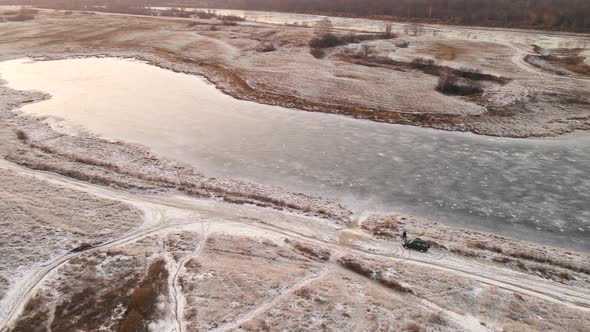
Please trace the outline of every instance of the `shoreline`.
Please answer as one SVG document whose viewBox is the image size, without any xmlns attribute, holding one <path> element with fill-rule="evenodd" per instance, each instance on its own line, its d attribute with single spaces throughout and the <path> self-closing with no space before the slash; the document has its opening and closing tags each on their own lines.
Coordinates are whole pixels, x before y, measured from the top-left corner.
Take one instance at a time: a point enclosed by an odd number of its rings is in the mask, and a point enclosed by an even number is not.
<svg viewBox="0 0 590 332">
<path fill-rule="evenodd" d="M 326 90 L 326 95 L 319 95 L 300 86 L 304 77 L 290 78 L 273 78 L 273 73 L 253 65 L 252 61 L 283 61 L 285 55 L 294 57 L 305 67 L 309 65 L 311 70 L 324 68 L 319 62 L 310 60 L 304 36 L 294 37 L 293 41 L 274 41 L 273 34 L 291 36 L 295 34 L 311 35 L 309 29 L 259 23 L 234 27 L 224 27 L 212 32 L 205 28 L 220 24 L 206 20 L 189 20 L 198 23 L 193 29 L 185 27 L 187 20 L 176 20 L 168 18 L 127 16 L 102 12 L 101 17 L 120 23 L 128 20 L 139 23 L 146 20 L 165 26 L 182 35 L 192 34 L 198 30 L 197 39 L 214 45 L 229 53 L 217 56 L 199 51 L 160 47 L 147 47 L 134 41 L 119 42 L 107 39 L 112 32 L 107 32 L 106 46 L 96 47 L 94 39 L 86 37 L 64 49 L 50 51 L 51 47 L 27 46 L 24 51 L 6 52 L 3 60 L 24 57 L 58 59 L 95 56 L 124 57 L 136 58 L 162 68 L 183 73 L 203 76 L 219 90 L 237 99 L 305 111 L 334 114 L 388 124 L 399 124 L 448 131 L 470 132 L 482 136 L 514 138 L 536 138 L 557 137 L 574 132 L 590 132 L 590 118 L 584 112 L 584 105 L 590 105 L 590 100 L 577 94 L 581 86 L 575 91 L 561 92 L 564 84 L 570 85 L 580 78 L 565 76 L 555 78 L 558 85 L 542 92 L 529 87 L 534 73 L 536 81 L 549 74 L 534 71 L 516 58 L 526 55 L 525 51 L 511 48 L 512 58 L 519 71 L 506 88 L 489 83 L 490 90 L 477 97 L 443 96 L 435 91 L 429 92 L 427 98 L 410 98 L 415 106 L 399 104 L 395 100 L 407 97 L 401 89 L 394 98 L 380 83 L 366 82 L 375 87 L 361 93 L 376 94 L 370 103 L 363 99 L 329 95 L 328 83 L 335 77 L 347 80 L 346 84 L 354 84 L 342 91 L 349 94 L 360 88 L 354 80 L 365 80 L 364 74 L 359 76 L 358 71 L 381 76 L 388 72 L 397 75 L 413 74 L 427 88 L 436 77 L 411 67 L 405 68 L 411 61 L 393 61 L 399 65 L 383 64 L 380 49 L 376 58 L 359 61 L 345 61 L 347 46 L 328 50 L 328 56 L 320 61 L 348 72 L 344 74 L 333 73 L 334 69 L 326 68 L 329 82 L 316 81 L 319 90 Z M 235 46 L 233 35 L 249 34 L 260 30 L 266 36 L 252 35 L 252 43 L 287 43 L 282 50 L 257 55 L 244 41 Z M 569 113 L 559 114 L 564 98 L 575 106 Z M 43 12 L 40 19 L 59 17 L 60 13 Z M 488 42 L 484 45 L 504 48 L 500 43 Z M 401 39 L 413 42 L 414 37 L 401 36 L 395 40 Z M 93 19 L 92 15 L 75 14 L 74 18 L 78 16 Z M 55 40 L 48 43 L 61 45 L 62 41 Z M 444 61 L 435 66 L 443 68 Z M 559 94 L 552 93 L 552 89 L 558 89 Z M 540 105 L 526 105 L 533 101 Z M 379 102 L 382 98 L 394 100 Z M 276 86 L 270 82 L 282 82 Z M 582 86 L 590 80 L 582 80 Z M 377 77 L 380 82 L 387 78 Z M 383 47 L 377 43 L 376 48 Z"/>
<path fill-rule="evenodd" d="M 26 101 L 15 104 L 9 100 L 12 109 L 4 110 L 4 117 L 16 120 L 16 124 L 9 128 L 16 133 L 23 131 L 27 138 L 16 140 L 21 145 L 13 148 L 11 153 L 3 155 L 3 159 L 31 169 L 51 172 L 89 182 L 118 187 L 124 190 L 154 192 L 178 192 L 192 196 L 217 199 L 239 204 L 251 204 L 281 210 L 285 209 L 305 215 L 318 216 L 332 220 L 340 224 L 347 224 L 351 218 L 357 218 L 370 211 L 360 211 L 354 212 L 337 201 L 319 196 L 300 193 L 291 193 L 278 186 L 261 185 L 249 180 L 234 180 L 230 178 L 211 178 L 190 166 L 158 156 L 148 148 L 138 144 L 100 138 L 91 133 L 80 136 L 67 134 L 58 132 L 45 122 L 46 117 L 26 114 L 19 110 L 25 103 L 46 101 L 50 96 L 41 93 L 13 90 L 2 82 L 0 89 L 8 91 L 7 95 L 24 94 Z M 110 160 L 114 152 L 129 154 L 122 160 L 144 160 L 149 165 L 131 166 L 125 162 Z M 476 227 L 470 228 L 459 227 L 451 223 L 444 226 L 485 234 L 497 234 L 492 231 Z M 429 225 L 438 224 L 433 218 L 417 217 L 406 215 L 403 217 L 418 220 Z M 171 180 L 175 177 L 171 173 L 184 174 L 186 180 Z M 529 242 L 540 246 L 548 246 L 543 242 Z M 287 204 L 295 197 L 298 204 Z M 114 171 L 117 176 L 113 178 L 107 174 Z M 150 168 L 149 174 L 143 173 L 144 168 Z M 563 250 L 573 250 L 569 247 L 562 247 Z M 253 191 L 246 188 L 253 185 Z M 392 212 L 382 212 L 386 215 Z M 530 241 L 515 239 L 515 241 Z"/>
<path fill-rule="evenodd" d="M 226 174 L 220 179 L 204 175 L 193 167 L 186 164 L 179 164 L 177 160 L 169 159 L 157 155 L 147 147 L 140 144 L 100 138 L 84 129 L 82 136 L 68 136 L 72 133 L 56 132 L 45 120 L 44 116 L 29 115 L 18 110 L 25 122 L 37 122 L 31 135 L 41 137 L 40 142 L 33 141 L 26 143 L 34 150 L 41 150 L 49 155 L 54 154 L 58 159 L 80 161 L 87 166 L 100 166 L 119 171 L 120 164 L 109 161 L 109 150 L 115 148 L 115 150 L 123 149 L 130 154 L 129 161 L 138 158 L 157 159 L 156 163 L 167 175 L 161 176 L 150 170 L 150 175 L 138 174 L 138 169 L 121 170 L 124 176 L 138 176 L 143 179 L 152 179 L 160 184 L 144 186 L 136 183 L 141 188 L 151 188 L 156 191 L 173 188 L 190 195 L 215 197 L 231 202 L 253 204 L 280 209 L 284 208 L 307 213 L 312 210 L 330 219 L 331 210 L 335 208 L 338 222 L 347 223 L 348 217 L 355 217 L 368 212 L 363 209 L 356 211 L 342 205 L 338 198 L 328 198 L 318 193 L 311 194 L 289 193 L 285 196 L 306 196 L 304 200 L 292 206 L 286 203 L 290 200 L 280 193 L 288 193 L 279 185 L 257 184 L 254 179 L 237 180 Z M 86 178 L 76 167 L 63 169 L 60 160 L 51 160 L 48 165 L 41 161 L 12 154 L 12 161 L 29 167 L 56 172 L 68 176 L 69 171 L 79 177 Z M 121 56 L 104 55 L 82 55 L 63 57 L 43 56 L 29 59 L 36 61 L 46 61 L 84 58 L 88 57 L 126 59 L 153 65 L 166 70 L 172 70 L 144 58 Z M 182 186 L 171 180 L 169 164 L 178 165 L 186 171 L 189 181 Z M 482 225 L 467 226 L 463 223 L 445 222 L 448 226 L 497 235 L 492 228 Z M 424 214 L 419 218 L 428 223 L 436 222 L 435 212 Z M 550 245 L 555 246 L 556 240 L 545 242 L 536 242 L 529 238 L 515 237 L 520 241 L 531 241 L 540 245 Z M 92 156 L 91 149 L 94 143 L 100 143 L 100 157 Z M 243 192 L 244 183 L 262 188 Z M 104 181 L 108 183 L 109 179 L 97 172 L 95 181 Z M 215 184 L 210 188 L 202 184 L 210 181 L 223 184 L 221 189 Z M 44 95 L 28 102 L 41 102 L 51 97 Z M 551 143 L 554 138 L 532 139 L 523 139 Z M 203 75 L 174 70 L 173 71 L 201 77 L 211 84 Z M 308 199 L 315 202 L 313 210 L 303 202 Z M 130 183 L 113 180 L 116 185 L 125 187 Z M 379 208 L 385 215 L 396 208 Z M 561 248 L 583 250 L 576 246 L 567 246 Z M 412 128 L 412 130 L 436 130 L 429 128 Z M 4 83 L 1 88 L 12 90 Z M 552 238 L 548 232 L 542 236 Z M 236 182 L 225 187 L 226 182 Z M 522 139 L 508 138 L 506 139 L 519 141 Z M 76 142 L 80 143 L 83 147 L 79 149 Z M 505 235 L 511 231 L 498 232 Z M 259 197 L 260 192 L 263 192 L 265 197 Z M 196 187 L 192 180 L 200 183 Z M 58 140 L 65 140 L 65 146 Z M 49 137 L 48 143 L 42 141 Z M 466 134 L 471 135 L 479 136 L 470 132 Z M 49 142 L 55 138 L 58 142 Z M 271 196 L 280 196 L 278 200 Z M 322 201 L 327 205 L 322 208 Z M 16 128 L 17 131 L 27 128 Z M 456 133 L 462 136 L 466 133 Z M 241 188 L 236 193 L 235 188 Z M 20 91 L 26 95 L 27 91 Z M 451 218 L 447 216 L 442 220 Z"/>
</svg>

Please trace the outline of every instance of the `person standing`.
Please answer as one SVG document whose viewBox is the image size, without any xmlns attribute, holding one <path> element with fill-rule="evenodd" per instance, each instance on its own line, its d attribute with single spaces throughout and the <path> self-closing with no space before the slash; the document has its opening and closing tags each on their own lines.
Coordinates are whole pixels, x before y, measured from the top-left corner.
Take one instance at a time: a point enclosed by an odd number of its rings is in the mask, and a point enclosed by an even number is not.
<svg viewBox="0 0 590 332">
<path fill-rule="evenodd" d="M 407 234 L 405 230 L 404 230 L 402 234 L 402 240 L 405 242 L 407 239 Z"/>
</svg>

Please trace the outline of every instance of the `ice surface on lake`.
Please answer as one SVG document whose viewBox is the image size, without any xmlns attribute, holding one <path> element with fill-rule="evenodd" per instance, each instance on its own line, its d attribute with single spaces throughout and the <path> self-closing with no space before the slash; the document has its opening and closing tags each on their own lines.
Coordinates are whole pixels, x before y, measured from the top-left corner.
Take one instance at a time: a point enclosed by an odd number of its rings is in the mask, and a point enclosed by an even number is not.
<svg viewBox="0 0 590 332">
<path fill-rule="evenodd" d="M 590 137 L 580 137 L 540 140 L 505 139 L 362 121 L 340 116 L 292 110 L 237 100 L 223 94 L 199 77 L 171 72 L 136 61 L 93 58 L 39 62 L 18 60 L 0 63 L 0 72 L 12 88 L 40 90 L 54 95 L 50 100 L 25 106 L 23 110 L 31 113 L 58 116 L 106 137 L 144 144 L 163 156 L 187 162 L 209 175 L 248 179 L 267 184 L 274 184 L 293 190 L 319 194 L 339 199 L 358 212 L 369 210 L 386 211 L 395 210 L 433 218 L 451 224 L 476 228 L 530 240 L 585 249 L 590 248 L 589 234 L 590 220 Z"/>
</svg>

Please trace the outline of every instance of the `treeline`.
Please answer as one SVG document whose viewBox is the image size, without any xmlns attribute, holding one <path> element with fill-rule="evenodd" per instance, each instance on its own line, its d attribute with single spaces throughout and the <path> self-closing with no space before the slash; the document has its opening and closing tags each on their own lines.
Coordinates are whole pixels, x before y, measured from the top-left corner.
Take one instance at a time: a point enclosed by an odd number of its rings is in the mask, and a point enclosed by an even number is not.
<svg viewBox="0 0 590 332">
<path fill-rule="evenodd" d="M 545 29 L 590 32 L 590 0 L 170 0 L 13 0 L 19 3 L 29 1 L 34 4 L 49 6 L 61 5 L 72 7 L 82 7 L 90 5 L 117 6 L 163 6 L 217 8 L 312 13 L 340 16 L 379 18 L 389 18 L 398 20 L 470 25 Z"/>
<path fill-rule="evenodd" d="M 319 13 L 323 14 L 368 17 L 376 17 L 388 16 L 404 20 L 416 20 L 441 23 L 511 27 L 524 27 L 578 31 L 590 31 L 590 0 L 365 0 L 361 1 L 357 0 L 222 0 L 192 1 L 188 0 L 183 3 L 198 3 L 202 6 L 225 8 L 311 13 Z"/>
</svg>

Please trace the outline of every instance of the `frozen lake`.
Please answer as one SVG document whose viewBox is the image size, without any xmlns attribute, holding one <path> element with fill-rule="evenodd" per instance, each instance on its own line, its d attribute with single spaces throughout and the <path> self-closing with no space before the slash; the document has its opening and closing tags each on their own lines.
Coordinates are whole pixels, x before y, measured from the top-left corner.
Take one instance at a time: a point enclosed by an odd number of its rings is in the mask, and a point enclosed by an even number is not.
<svg viewBox="0 0 590 332">
<path fill-rule="evenodd" d="M 445 223 L 489 231 L 522 239 L 585 250 L 590 249 L 590 137 L 572 137 L 542 140 L 502 139 L 404 126 L 381 124 L 332 115 L 292 110 L 237 100 L 223 94 L 200 77 L 176 73 L 132 60 L 90 58 L 41 62 L 17 60 L 0 63 L 0 75 L 15 89 L 45 91 L 53 96 L 51 100 L 24 106 L 24 112 L 60 117 L 68 120 L 58 125 L 78 125 L 106 138 L 123 140 L 146 145 L 161 155 L 191 164 L 208 175 L 247 179 L 262 183 L 282 186 L 290 190 L 319 194 L 341 200 L 357 212 L 394 210 L 439 220 Z"/>
</svg>

